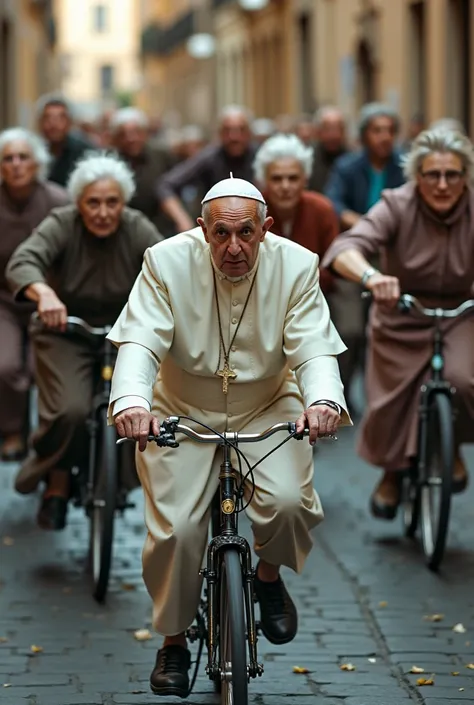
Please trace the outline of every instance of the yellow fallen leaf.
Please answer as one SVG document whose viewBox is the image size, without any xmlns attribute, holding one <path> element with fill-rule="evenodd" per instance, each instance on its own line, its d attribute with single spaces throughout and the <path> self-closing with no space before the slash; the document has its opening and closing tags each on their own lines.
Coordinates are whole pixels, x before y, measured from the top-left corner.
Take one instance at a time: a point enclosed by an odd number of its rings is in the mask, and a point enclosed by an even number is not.
<svg viewBox="0 0 474 705">
<path fill-rule="evenodd" d="M 3 538 L 3 544 L 6 546 L 10 546 L 14 545 L 14 539 L 10 537 L 7 536 Z"/>
<path fill-rule="evenodd" d="M 31 652 L 34 653 L 39 653 L 43 652 L 43 648 L 40 646 L 32 645 L 31 648 Z"/>
<path fill-rule="evenodd" d="M 353 664 L 349 663 L 345 664 L 343 664 L 340 666 L 340 670 L 345 671 L 355 671 L 356 669 L 356 668 Z"/>
<path fill-rule="evenodd" d="M 292 670 L 294 672 L 292 673 L 301 674 L 305 674 L 309 673 L 309 670 L 307 668 L 299 666 L 294 666 Z"/>
<path fill-rule="evenodd" d="M 445 615 L 441 614 L 434 614 L 432 615 L 428 615 L 424 616 L 424 620 L 426 621 L 435 622 L 439 622 L 443 621 Z"/>
<path fill-rule="evenodd" d="M 382 608 L 386 608 L 388 606 L 388 602 L 384 601 L 382 601 L 379 603 L 379 607 Z"/>
<path fill-rule="evenodd" d="M 466 665 L 466 669 L 467 668 L 471 670 L 474 670 L 474 663 L 470 663 Z"/>
<path fill-rule="evenodd" d="M 152 639 L 153 637 L 151 633 L 148 629 L 141 629 L 134 632 L 134 638 L 139 641 L 143 641 Z"/>
<path fill-rule="evenodd" d="M 369 663 L 374 664 L 376 663 L 376 658 L 368 658 Z"/>
<path fill-rule="evenodd" d="M 464 692 L 465 689 L 461 687 L 460 689 L 459 687 L 459 692 Z"/>
<path fill-rule="evenodd" d="M 417 681 L 417 685 L 420 686 L 433 686 L 434 684 L 434 674 L 429 678 L 419 678 Z"/>
<path fill-rule="evenodd" d="M 462 623 L 458 623 L 453 627 L 452 631 L 461 634 L 466 633 L 467 630 L 466 629 Z"/>
<path fill-rule="evenodd" d="M 7 643 L 8 641 L 9 640 L 5 637 L 0 637 L 0 643 Z"/>
<path fill-rule="evenodd" d="M 425 669 L 414 665 L 410 670 L 410 673 L 417 674 L 424 673 L 425 671 Z"/>
<path fill-rule="evenodd" d="M 10 683 L 4 683 L 3 686 L 4 688 L 8 688 L 12 686 L 11 685 Z"/>
<path fill-rule="evenodd" d="M 460 672 L 454 671 L 450 674 L 453 676 L 459 676 L 460 674 Z"/>
<path fill-rule="evenodd" d="M 137 586 L 131 583 L 122 583 L 121 588 L 124 591 L 135 591 Z"/>
</svg>

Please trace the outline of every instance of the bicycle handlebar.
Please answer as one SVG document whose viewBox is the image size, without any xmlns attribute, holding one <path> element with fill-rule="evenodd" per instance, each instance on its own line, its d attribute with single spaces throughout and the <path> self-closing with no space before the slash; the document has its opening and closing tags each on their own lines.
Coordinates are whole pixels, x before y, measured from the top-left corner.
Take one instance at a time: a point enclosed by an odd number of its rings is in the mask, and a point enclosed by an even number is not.
<svg viewBox="0 0 474 705">
<path fill-rule="evenodd" d="M 455 318 L 460 316 L 469 310 L 474 308 L 474 299 L 467 300 L 454 309 L 443 309 L 442 307 L 430 308 L 424 307 L 417 298 L 409 294 L 402 294 L 400 297 L 397 305 L 400 311 L 407 312 L 414 308 L 423 315 L 434 318 Z M 362 293 L 362 298 L 366 299 L 373 298 L 371 291 L 366 291 Z"/>
<path fill-rule="evenodd" d="M 75 316 L 68 316 L 66 320 L 66 331 L 71 332 L 78 328 L 81 329 L 92 336 L 103 337 L 107 335 L 111 330 L 111 326 L 109 325 L 101 327 L 93 327 L 84 320 Z M 60 332 L 56 329 L 45 326 L 37 312 L 32 314 L 31 319 L 31 323 L 51 332 Z"/>
<path fill-rule="evenodd" d="M 295 434 L 295 438 L 299 440 L 309 435 L 309 429 L 305 429 L 302 434 L 296 434 L 296 424 L 295 422 L 286 422 L 278 423 L 260 433 L 247 434 L 236 432 L 225 432 L 220 435 L 208 433 L 202 434 L 195 431 L 187 426 L 180 423 L 180 417 L 176 416 L 171 416 L 164 420 L 160 427 L 160 434 L 156 436 L 152 435 L 148 435 L 148 442 L 156 442 L 158 446 L 176 447 L 179 445 L 173 436 L 177 432 L 182 433 L 190 439 L 200 443 L 213 443 L 220 444 L 224 440 L 234 443 L 249 443 L 262 441 L 281 431 L 285 431 L 289 434 Z M 330 434 L 325 436 L 321 436 L 320 439 L 326 439 L 337 440 L 336 435 Z M 124 438 L 117 440 L 117 444 L 131 441 L 135 442 L 134 439 Z"/>
</svg>

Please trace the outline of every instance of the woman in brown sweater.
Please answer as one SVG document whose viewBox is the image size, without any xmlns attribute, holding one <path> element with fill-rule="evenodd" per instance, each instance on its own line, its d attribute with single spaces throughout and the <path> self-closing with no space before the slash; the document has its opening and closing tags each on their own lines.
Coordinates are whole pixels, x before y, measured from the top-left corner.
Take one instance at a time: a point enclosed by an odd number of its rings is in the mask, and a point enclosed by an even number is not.
<svg viewBox="0 0 474 705">
<path fill-rule="evenodd" d="M 378 518 L 394 518 L 400 499 L 400 470 L 407 469 L 416 453 L 418 389 L 428 372 L 432 348 L 433 323 L 429 318 L 402 315 L 395 307 L 401 293 L 409 293 L 419 298 L 425 306 L 452 308 L 473 296 L 474 278 L 474 190 L 471 183 L 474 172 L 474 150 L 469 140 L 458 132 L 433 130 L 421 133 L 405 158 L 405 170 L 409 183 L 397 189 L 385 191 L 382 198 L 354 228 L 338 237 L 328 251 L 323 263 L 347 279 L 360 282 L 372 292 L 375 303 L 372 307 L 369 328 L 370 347 L 368 356 L 366 381 L 368 405 L 362 425 L 359 453 L 367 462 L 384 468 L 384 474 L 372 497 L 372 511 Z M 461 444 L 474 441 L 474 316 L 468 316 L 445 322 L 445 376 L 457 390 L 454 399 L 457 410 L 455 429 L 457 452 L 454 473 L 454 491 L 461 491 L 467 486 L 467 471 L 460 453 Z M 380 253 L 383 273 L 371 268 L 369 258 Z"/>
</svg>

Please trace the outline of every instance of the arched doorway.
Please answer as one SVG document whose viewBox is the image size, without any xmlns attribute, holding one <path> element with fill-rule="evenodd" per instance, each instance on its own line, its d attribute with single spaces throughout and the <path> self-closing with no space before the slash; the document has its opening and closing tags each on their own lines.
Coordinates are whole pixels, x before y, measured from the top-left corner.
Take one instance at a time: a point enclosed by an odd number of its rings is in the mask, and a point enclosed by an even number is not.
<svg viewBox="0 0 474 705">
<path fill-rule="evenodd" d="M 375 68 L 373 56 L 371 48 L 369 44 L 366 40 L 362 40 L 359 45 L 357 52 L 357 100 L 359 108 L 366 103 L 374 101 L 376 97 L 375 90 Z"/>
<path fill-rule="evenodd" d="M 2 19 L 1 23 L 0 42 L 0 129 L 3 129 L 11 123 L 12 107 L 12 77 L 14 74 L 14 68 L 12 64 L 11 42 L 12 36 L 11 25 L 8 20 Z"/>
</svg>

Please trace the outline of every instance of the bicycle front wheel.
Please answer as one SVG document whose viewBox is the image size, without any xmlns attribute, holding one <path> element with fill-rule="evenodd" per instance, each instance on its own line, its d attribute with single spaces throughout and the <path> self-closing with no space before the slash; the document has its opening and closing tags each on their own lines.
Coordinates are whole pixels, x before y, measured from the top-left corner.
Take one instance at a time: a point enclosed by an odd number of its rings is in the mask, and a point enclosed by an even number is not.
<svg viewBox="0 0 474 705">
<path fill-rule="evenodd" d="M 248 684 L 246 636 L 243 581 L 239 552 L 231 547 L 225 550 L 221 565 L 220 588 L 219 654 L 219 660 L 222 676 L 221 699 L 221 705 L 248 705 Z"/>
<path fill-rule="evenodd" d="M 103 602 L 107 593 L 112 557 L 114 526 L 118 486 L 118 450 L 116 444 L 116 434 L 115 427 L 107 425 L 107 413 L 104 408 L 100 413 L 99 440 L 98 456 L 96 460 L 95 484 L 93 505 L 91 513 L 91 551 L 92 573 L 94 590 L 93 595 L 98 602 Z"/>
<path fill-rule="evenodd" d="M 454 438 L 453 417 L 451 401 L 447 395 L 439 393 L 433 397 L 428 417 L 427 446 L 425 450 L 426 465 L 425 482 L 421 488 L 420 508 L 421 512 L 421 523 L 423 546 L 428 566 L 435 571 L 439 566 L 443 557 L 448 532 L 452 490 L 452 477 L 454 465 Z"/>
</svg>

